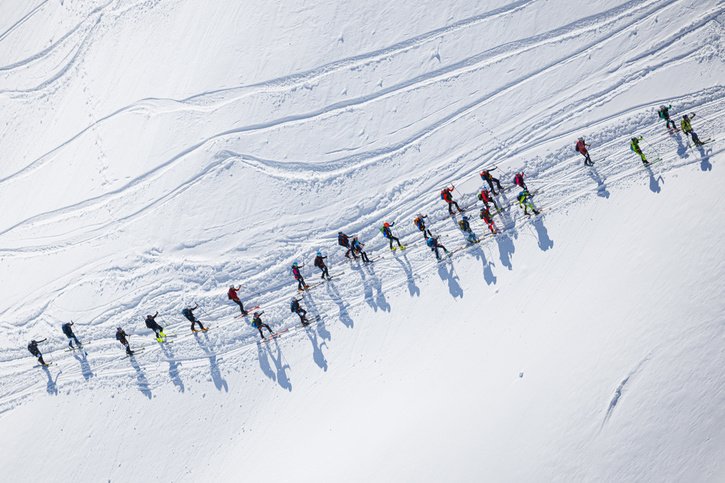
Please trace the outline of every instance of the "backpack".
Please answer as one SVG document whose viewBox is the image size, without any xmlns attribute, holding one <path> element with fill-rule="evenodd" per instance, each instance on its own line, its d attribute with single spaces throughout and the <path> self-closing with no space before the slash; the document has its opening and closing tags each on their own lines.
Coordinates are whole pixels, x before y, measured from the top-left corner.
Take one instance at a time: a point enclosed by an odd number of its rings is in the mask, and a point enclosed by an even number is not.
<svg viewBox="0 0 725 483">
<path fill-rule="evenodd" d="M 346 236 L 348 235 L 340 234 L 338 237 L 338 244 L 341 246 L 347 247 L 349 244 L 349 238 Z"/>
<path fill-rule="evenodd" d="M 442 190 L 440 195 L 441 199 L 441 200 L 445 200 L 446 199 L 445 196 L 445 192 L 446 194 L 445 190 Z"/>
<path fill-rule="evenodd" d="M 426 243 L 429 247 L 434 248 L 435 246 L 435 240 L 431 237 L 426 240 Z"/>
<path fill-rule="evenodd" d="M 290 309 L 293 313 L 297 312 L 297 307 L 298 309 L 299 303 L 295 300 L 290 302 Z"/>
</svg>

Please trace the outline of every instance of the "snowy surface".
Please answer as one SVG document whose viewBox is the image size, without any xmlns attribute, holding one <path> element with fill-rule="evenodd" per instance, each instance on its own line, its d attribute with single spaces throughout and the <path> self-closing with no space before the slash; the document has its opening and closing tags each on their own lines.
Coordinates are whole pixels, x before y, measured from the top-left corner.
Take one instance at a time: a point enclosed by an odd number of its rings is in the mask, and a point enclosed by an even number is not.
<svg viewBox="0 0 725 483">
<path fill-rule="evenodd" d="M 0 271 L 0 467 L 9 481 L 725 481 L 725 277 L 722 148 L 725 77 L 722 3 L 711 1 L 318 2 L 48 1 L 0 3 Z M 544 215 L 529 219 L 514 205 L 514 190 L 503 193 L 504 214 L 494 219 L 503 232 L 438 264 L 411 222 L 417 212 L 428 213 L 430 227 L 450 250 L 466 245 L 437 192 L 454 182 L 461 205 L 475 207 L 480 168 L 494 165 L 505 186 L 522 169 Z M 288 266 L 297 259 L 311 282 L 319 276 L 310 261 L 319 248 L 327 253 L 335 281 L 312 289 L 302 304 L 322 319 L 304 330 L 286 304 L 296 290 Z M 225 297 L 230 283 L 242 283 L 241 299 L 264 309 L 267 323 L 290 331 L 265 344 Z M 682 133 L 670 135 L 654 112 L 661 103 L 672 104 L 673 119 L 694 111 L 693 125 L 707 145 L 696 149 Z M 334 237 L 338 230 L 359 234 L 376 263 L 366 267 L 345 261 Z M 157 310 L 175 342 L 159 348 L 142 319 Z M 179 310 L 196 301 L 211 331 L 192 336 Z M 60 323 L 72 319 L 89 356 L 67 353 Z M 378 231 L 383 221 L 392 221 L 409 249 L 393 255 Z M 645 154 L 662 159 L 646 170 L 627 146 L 632 135 L 642 135 Z M 112 333 L 120 324 L 143 353 L 126 359 Z M 38 368 L 25 348 L 30 338 L 42 339 L 49 369 Z M 595 167 L 586 169 L 572 145 L 581 134 L 590 144 Z"/>
</svg>

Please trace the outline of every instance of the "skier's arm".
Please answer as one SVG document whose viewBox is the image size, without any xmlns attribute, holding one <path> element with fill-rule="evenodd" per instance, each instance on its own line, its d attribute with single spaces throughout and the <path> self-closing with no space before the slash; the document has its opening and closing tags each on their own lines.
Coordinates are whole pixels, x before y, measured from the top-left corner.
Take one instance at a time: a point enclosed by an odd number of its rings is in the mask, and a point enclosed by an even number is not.
<svg viewBox="0 0 725 483">
<path fill-rule="evenodd" d="M 199 305 L 198 307 L 198 303 L 195 303 L 195 307 L 191 310 L 195 310 L 198 309 Z"/>
<path fill-rule="evenodd" d="M 45 342 L 47 339 L 48 338 L 45 338 L 39 341 L 36 342 L 40 343 Z"/>
<path fill-rule="evenodd" d="M 153 317 L 155 319 L 158 315 L 158 311 L 157 310 Z"/>
</svg>

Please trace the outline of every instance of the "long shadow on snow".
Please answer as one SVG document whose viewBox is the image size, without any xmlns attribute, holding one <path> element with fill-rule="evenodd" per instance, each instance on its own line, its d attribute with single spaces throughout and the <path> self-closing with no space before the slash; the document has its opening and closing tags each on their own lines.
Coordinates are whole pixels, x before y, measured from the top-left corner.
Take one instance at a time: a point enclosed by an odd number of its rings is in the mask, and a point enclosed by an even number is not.
<svg viewBox="0 0 725 483">
<path fill-rule="evenodd" d="M 404 253 L 399 256 L 396 256 L 395 259 L 401 266 L 405 272 L 407 280 L 407 284 L 410 296 L 420 296 L 420 290 L 417 286 L 415 282 L 414 274 L 412 266 L 407 257 L 407 254 Z"/>
<path fill-rule="evenodd" d="M 688 156 L 687 153 L 687 148 L 684 143 L 683 145 L 681 134 L 679 132 L 674 135 L 674 137 L 678 145 L 677 148 L 677 152 L 678 156 L 682 158 L 686 158 Z"/>
<path fill-rule="evenodd" d="M 664 183 L 664 180 L 661 175 L 655 176 L 651 166 L 647 165 L 645 168 L 649 176 L 649 186 L 650 190 L 654 193 L 660 193 L 661 189 L 660 182 Z"/>
<path fill-rule="evenodd" d="M 349 328 L 353 328 L 354 322 L 351 318 L 347 309 L 347 306 L 341 297 L 336 287 L 334 282 L 330 283 L 327 283 L 326 287 L 328 295 L 335 303 L 338 307 L 339 313 L 339 318 L 342 323 Z"/>
<path fill-rule="evenodd" d="M 438 263 L 438 273 L 441 279 L 447 282 L 449 291 L 452 297 L 456 298 L 459 297 L 463 298 L 463 290 L 458 282 L 458 278 L 455 272 L 452 261 L 450 259 L 444 260 Z"/>
<path fill-rule="evenodd" d="M 57 395 L 58 393 L 57 384 L 57 380 L 62 371 L 59 371 L 56 375 L 55 380 L 52 376 L 48 367 L 42 365 L 42 369 L 43 369 L 47 377 L 47 387 L 46 387 L 48 394 L 53 395 Z"/>
<path fill-rule="evenodd" d="M 207 356 L 210 366 L 210 373 L 213 382 L 217 390 L 221 391 L 223 388 L 225 392 L 228 392 L 228 383 L 223 377 L 219 368 L 216 355 L 210 347 L 208 336 L 206 332 L 203 332 L 201 336 L 197 331 L 194 335 L 197 343 Z"/>
<path fill-rule="evenodd" d="M 515 248 L 512 237 L 515 235 L 515 232 L 511 234 L 507 232 L 505 232 L 496 236 L 495 239 L 497 243 L 499 251 L 499 257 L 501 262 L 504 266 L 510 270 L 512 270 L 512 264 L 511 255 L 515 252 Z"/>
<path fill-rule="evenodd" d="M 303 292 L 303 299 L 308 307 L 308 314 L 314 315 L 313 319 L 318 322 L 317 327 L 318 332 L 321 337 L 326 340 L 331 340 L 331 333 L 327 329 L 323 319 L 312 296 L 310 292 Z M 328 284 L 331 282 L 325 282 Z"/>
<path fill-rule="evenodd" d="M 588 174 L 597 185 L 597 195 L 604 198 L 609 198 L 610 193 L 607 189 L 604 181 L 601 177 L 596 169 L 592 165 L 589 169 Z"/>
<path fill-rule="evenodd" d="M 180 377 L 179 372 L 179 368 L 180 364 L 174 359 L 174 355 L 172 349 L 168 343 L 159 343 L 161 349 L 169 365 L 169 376 L 172 381 L 179 391 L 183 393 L 185 389 L 183 382 Z"/>
<path fill-rule="evenodd" d="M 359 261 L 357 267 L 353 266 L 353 270 L 356 270 L 360 274 L 363 285 L 365 301 L 372 309 L 376 311 L 379 309 L 388 312 L 390 311 L 390 306 L 385 299 L 380 280 L 374 270 L 371 262 L 361 267 Z M 373 297 L 373 291 L 378 293 Z M 365 275 L 367 270 L 369 277 Z"/>
<path fill-rule="evenodd" d="M 326 372 L 328 368 L 328 364 L 324 354 L 322 351 L 322 346 L 327 347 L 326 342 L 319 343 L 317 338 L 317 334 L 314 329 L 309 326 L 305 327 L 305 332 L 309 339 L 313 347 L 313 359 L 318 366 Z"/>
<path fill-rule="evenodd" d="M 700 167 L 702 171 L 708 171 L 712 170 L 712 165 L 710 161 L 710 155 L 711 149 L 706 152 L 703 146 L 697 146 L 697 149 L 700 155 L 701 160 Z"/>
<path fill-rule="evenodd" d="M 152 393 L 149 387 L 148 381 L 143 371 L 134 356 L 129 357 L 131 365 L 135 369 L 136 373 L 137 383 L 138 389 L 150 400 L 152 396 Z"/>
<path fill-rule="evenodd" d="M 482 265 L 482 270 L 484 279 L 489 286 L 496 283 L 497 279 L 492 270 L 492 264 L 487 261 L 485 254 L 479 243 L 478 242 L 469 252 L 477 259 L 481 261 Z"/>
<path fill-rule="evenodd" d="M 543 251 L 553 248 L 554 244 L 553 240 L 549 237 L 547 228 L 543 225 L 543 219 L 541 215 L 539 215 L 532 220 L 532 224 L 536 231 L 538 242 L 539 248 Z"/>
<path fill-rule="evenodd" d="M 81 351 L 74 351 L 73 356 L 78 362 L 81 368 L 83 377 L 87 381 L 91 379 L 94 375 L 91 368 L 89 364 L 85 352 Z"/>
<path fill-rule="evenodd" d="M 263 344 L 268 356 L 272 359 L 276 369 L 276 379 L 278 384 L 283 388 L 291 392 L 292 390 L 292 385 L 290 380 L 286 373 L 290 366 L 284 362 L 282 353 L 277 338 L 273 338 L 271 342 L 274 343 L 276 351 L 272 349 L 270 341 L 266 340 L 261 344 Z"/>
</svg>

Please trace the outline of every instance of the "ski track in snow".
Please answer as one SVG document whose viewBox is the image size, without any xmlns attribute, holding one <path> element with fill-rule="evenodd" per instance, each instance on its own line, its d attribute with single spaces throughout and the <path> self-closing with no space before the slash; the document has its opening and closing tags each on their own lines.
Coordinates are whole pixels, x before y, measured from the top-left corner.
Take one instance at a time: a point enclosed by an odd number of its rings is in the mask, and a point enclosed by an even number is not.
<svg viewBox="0 0 725 483">
<path fill-rule="evenodd" d="M 325 325 L 339 321 L 353 329 L 355 314 L 364 309 L 391 311 L 385 295 L 403 289 L 418 297 L 417 282 L 423 277 L 441 277 L 454 298 L 462 294 L 455 272 L 455 264 L 480 262 L 486 283 L 496 284 L 496 270 L 512 270 L 518 236 L 535 236 L 542 251 L 556 247 L 545 226 L 546 215 L 593 196 L 608 197 L 613 186 L 631 186 L 648 177 L 651 191 L 658 192 L 663 175 L 697 163 L 706 171 L 713 155 L 722 152 L 720 141 L 695 151 L 681 134 L 668 135 L 652 113 L 657 105 L 669 101 L 681 112 L 697 111 L 695 123 L 702 138 L 720 138 L 724 130 L 720 115 L 725 89 L 720 83 L 666 99 L 645 99 L 616 108 L 604 109 L 669 69 L 697 62 L 708 42 L 718 42 L 723 7 L 717 4 L 680 19 L 677 28 L 654 31 L 652 38 L 615 59 L 589 62 L 604 45 L 618 45 L 662 17 L 677 18 L 682 2 L 630 1 L 527 37 L 509 39 L 497 45 L 474 44 L 468 55 L 447 59 L 445 46 L 472 41 L 496 21 L 516 21 L 535 1 L 521 0 L 403 40 L 387 47 L 337 60 L 267 81 L 203 91 L 180 99 L 147 97 L 99 117 L 41 155 L 0 175 L 0 190 L 21 190 L 101 137 L 112 137 L 117 125 L 140 117 L 189 132 L 186 141 L 108 188 L 68 194 L 60 204 L 41 212 L 23 214 L 0 228 L 0 262 L 32 260 L 84 246 L 90 251 L 122 232 L 135 230 L 153 213 L 191 203 L 193 191 L 208 190 L 226 174 L 240 174 L 260 183 L 267 179 L 281 180 L 308 208 L 299 208 L 299 220 L 289 220 L 276 245 L 263 250 L 242 235 L 252 227 L 267 241 L 283 224 L 241 223 L 231 219 L 210 227 L 204 239 L 183 240 L 177 250 L 224 245 L 214 260 L 153 248 L 120 261 L 110 253 L 54 279 L 41 302 L 31 294 L 0 307 L 0 323 L 17 349 L 0 350 L 0 413 L 44 392 L 57 396 L 61 388 L 108 383 L 111 378 L 124 378 L 150 399 L 157 386 L 171 382 L 182 393 L 189 382 L 210 378 L 218 390 L 225 390 L 223 372 L 256 365 L 285 391 L 292 388 L 282 350 L 285 344 L 310 343 L 318 366 L 326 368 L 324 349 L 331 336 Z M 121 7 L 111 0 L 93 10 L 45 48 L 0 67 L 0 96 L 20 101 L 67 87 L 97 38 L 113 29 L 113 21 L 146 2 Z M 474 206 L 480 168 L 497 164 L 501 181 L 509 185 L 514 172 L 523 169 L 544 215 L 528 219 L 516 209 L 512 190 L 500 197 L 506 212 L 494 219 L 503 233 L 494 238 L 473 213 L 474 229 L 483 241 L 466 249 L 455 218 L 449 217 L 436 192 L 447 183 L 455 180 L 460 206 Z M 113 283 L 114 292 L 76 316 L 85 323 L 78 332 L 108 333 L 117 323 L 140 328 L 143 311 L 157 306 L 169 333 L 178 333 L 172 344 L 158 348 L 144 327 L 139 334 L 130 328 L 132 346 L 146 347 L 136 358 L 125 359 L 115 339 L 94 339 L 87 358 L 67 352 L 56 332 L 58 315 L 72 313 L 63 304 L 65 294 Z M 288 130 L 308 131 L 319 137 L 342 119 L 354 125 L 380 105 L 406 105 L 432 98 L 430 110 L 411 120 L 396 110 L 372 141 L 354 139 L 291 159 L 261 147 L 260 139 L 272 138 L 271 145 L 284 144 Z M 331 271 L 346 273 L 304 295 L 310 314 L 322 316 L 311 328 L 302 329 L 284 305 L 295 289 L 287 268 L 293 259 L 305 259 L 319 245 L 329 250 Z M 223 299 L 223 287 L 239 279 L 257 292 L 243 294 L 248 304 L 261 304 L 274 328 L 291 330 L 265 344 Z M 313 228 L 308 221 L 316 200 L 343 191 L 363 174 L 383 181 L 380 191 L 349 201 L 349 209 Z M 334 247 L 338 229 L 359 234 L 377 263 L 367 267 L 345 261 Z M 411 223 L 417 212 L 429 214 L 429 225 L 456 254 L 451 260 L 438 264 Z M 29 332 L 54 334 L 46 357 L 55 363 L 39 378 L 23 346 Z M 178 314 L 181 303 L 197 300 L 211 331 L 192 335 Z M 409 249 L 392 255 L 377 234 L 377 226 L 386 220 L 399 220 L 395 228 Z M 626 146 L 633 133 L 645 136 L 647 153 L 660 153 L 663 160 L 645 170 Z M 506 114 L 497 112 L 519 93 L 547 85 L 535 107 Z M 599 430 L 604 427 L 648 355 L 617 386 Z M 572 146 L 578 134 L 587 132 L 595 167 L 587 170 Z M 2 43 L 46 6 L 45 0 L 0 34 Z M 587 73 L 577 85 L 556 85 L 562 70 L 577 68 Z M 268 118 L 226 118 L 259 103 L 268 107 Z M 463 137 L 455 149 L 442 153 L 435 146 L 455 137 Z M 343 94 L 316 94 L 339 84 L 348 85 Z M 419 156 L 435 158 L 417 170 Z M 307 267 L 309 282 L 319 275 Z M 450 89 L 455 95 L 436 104 Z"/>
</svg>

